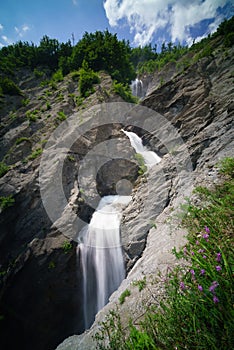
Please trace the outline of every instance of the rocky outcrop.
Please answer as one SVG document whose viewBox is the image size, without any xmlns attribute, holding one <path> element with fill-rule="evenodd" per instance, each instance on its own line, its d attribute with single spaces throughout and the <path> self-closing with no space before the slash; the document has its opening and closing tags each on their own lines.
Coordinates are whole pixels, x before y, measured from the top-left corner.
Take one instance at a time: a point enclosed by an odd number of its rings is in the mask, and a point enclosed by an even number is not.
<svg viewBox="0 0 234 350">
<path fill-rule="evenodd" d="M 82 310 L 81 275 L 77 274 L 76 239 L 73 230 L 79 231 L 74 218 L 79 217 L 82 223 L 88 222 L 101 195 L 132 190 L 133 199 L 124 212 L 121 228 L 121 233 L 128 274 L 118 290 L 111 296 L 109 304 L 99 312 L 92 328 L 83 334 L 68 338 L 57 349 L 96 349 L 92 338 L 108 311 L 118 305 L 123 322 L 131 315 L 137 318 L 142 314 L 141 299 L 150 300 L 147 288 L 141 295 L 131 282 L 139 279 L 155 277 L 159 269 L 163 273 L 175 262 L 170 250 L 184 243 L 186 232 L 179 227 L 178 212 L 181 204 L 190 196 L 195 185 L 217 180 L 214 165 L 223 157 L 232 155 L 233 145 L 233 49 L 228 49 L 225 55 L 218 47 L 213 57 L 205 57 L 178 74 L 172 66 L 164 68 L 165 79 L 154 76 L 146 98 L 137 106 L 119 107 L 110 103 L 121 100 L 110 93 L 111 79 L 102 72 L 102 83 L 96 87 L 96 93 L 85 100 L 86 105 L 80 104 L 77 82 L 68 77 L 53 92 L 51 87 L 40 88 L 31 80 L 29 72 L 23 72 L 21 88 L 29 99 L 28 106 L 22 106 L 23 97 L 6 99 L 2 108 L 1 147 L 1 159 L 12 168 L 0 179 L 0 196 L 13 195 L 15 203 L 2 211 L 0 216 L 1 230 L 0 241 L 1 287 L 0 302 L 1 342 L 7 350 L 23 344 L 24 349 L 54 349 L 65 337 L 83 332 Z M 146 145 L 163 156 L 163 161 L 138 178 L 138 166 L 128 139 L 120 132 L 123 126 L 138 133 L 143 138 Z M 50 196 L 42 200 L 41 188 L 49 188 L 52 194 L 57 194 L 58 177 L 62 181 L 63 197 Z M 126 288 L 131 289 L 131 294 L 123 305 L 119 305 L 118 298 Z M 51 198 L 50 207 L 53 223 L 44 207 Z M 163 280 L 153 294 L 160 295 L 163 289 Z M 45 171 L 39 177 L 39 167 L 44 158 Z M 101 124 L 97 117 L 101 110 L 106 116 Z M 108 106 L 92 108 L 101 102 L 108 102 Z M 111 110 L 117 117 L 112 121 Z M 72 140 L 71 145 L 67 147 L 68 140 Z M 16 106 L 17 112 L 10 113 Z M 85 130 L 86 121 L 90 127 Z M 58 210 L 57 201 L 61 204 Z"/>
<path fill-rule="evenodd" d="M 106 316 L 111 309 L 118 308 L 123 324 L 127 324 L 129 317 L 139 319 L 143 313 L 142 302 L 148 303 L 153 294 L 154 301 L 160 298 L 163 291 L 163 276 L 170 266 L 174 266 L 176 262 L 171 252 L 171 248 L 181 246 L 186 240 L 186 233 L 180 226 L 181 204 L 186 203 L 186 198 L 191 197 L 194 187 L 201 185 L 208 186 L 217 181 L 217 171 L 215 166 L 224 156 L 233 156 L 234 139 L 233 134 L 233 122 L 234 118 L 233 103 L 233 48 L 225 54 L 218 48 L 212 57 L 205 57 L 189 67 L 182 73 L 175 75 L 173 79 L 152 90 L 150 94 L 142 101 L 142 105 L 161 113 L 178 132 L 182 139 L 182 143 L 177 142 L 178 138 L 174 140 L 167 124 L 158 125 L 158 130 L 151 129 L 151 136 L 148 132 L 144 141 L 154 149 L 159 149 L 164 156 L 162 161 L 141 178 L 133 191 L 133 200 L 125 210 L 122 225 L 122 236 L 129 267 L 129 273 L 117 291 L 111 296 L 110 301 L 97 315 L 94 323 L 91 329 L 79 336 L 74 336 L 65 340 L 57 349 L 62 350 L 74 349 L 91 350 L 96 348 L 93 336 L 98 331 L 100 322 L 104 321 Z M 158 275 L 158 271 L 162 272 L 155 290 L 151 285 L 140 293 L 133 282 L 145 278 L 149 281 Z M 121 306 L 118 299 L 126 288 L 130 289 L 131 294 Z M 187 157 L 187 151 L 189 155 L 189 161 Z"/>
</svg>

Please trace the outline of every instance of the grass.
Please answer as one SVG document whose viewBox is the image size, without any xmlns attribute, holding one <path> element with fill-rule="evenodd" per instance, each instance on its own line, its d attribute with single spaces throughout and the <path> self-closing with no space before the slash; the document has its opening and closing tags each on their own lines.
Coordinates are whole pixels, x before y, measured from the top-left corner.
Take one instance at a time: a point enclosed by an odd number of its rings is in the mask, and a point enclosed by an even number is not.
<svg viewBox="0 0 234 350">
<path fill-rule="evenodd" d="M 28 158 L 30 160 L 34 160 L 35 159 L 42 154 L 43 151 L 42 148 L 36 148 L 38 149 L 34 150 Z"/>
<path fill-rule="evenodd" d="M 8 195 L 10 196 L 1 196 L 0 199 L 0 209 L 2 209 L 3 210 L 8 208 L 14 205 L 15 201 L 15 199 L 11 196 L 13 195 Z"/>
<path fill-rule="evenodd" d="M 119 299 L 119 303 L 122 304 L 125 302 L 126 297 L 130 296 L 131 294 L 130 290 L 128 289 L 127 289 L 120 295 Z"/>
<path fill-rule="evenodd" d="M 10 168 L 10 167 L 5 164 L 4 162 L 0 162 L 0 179 L 2 177 L 7 173 Z"/>
<path fill-rule="evenodd" d="M 177 266 L 165 278 L 163 298 L 156 300 L 150 307 L 146 308 L 141 320 L 134 320 L 134 316 L 127 327 L 122 327 L 120 314 L 114 310 L 109 315 L 107 320 L 100 325 L 100 329 L 95 336 L 98 349 L 106 350 L 129 349 L 200 349 L 225 350 L 234 348 L 234 288 L 233 277 L 234 259 L 233 236 L 234 229 L 233 220 L 234 185 L 234 158 L 226 158 L 218 165 L 222 181 L 211 188 L 201 187 L 196 188 L 196 205 L 191 198 L 187 206 L 183 208 L 183 215 L 182 224 L 188 232 L 186 245 L 179 251 L 173 251 L 178 260 Z"/>
</svg>

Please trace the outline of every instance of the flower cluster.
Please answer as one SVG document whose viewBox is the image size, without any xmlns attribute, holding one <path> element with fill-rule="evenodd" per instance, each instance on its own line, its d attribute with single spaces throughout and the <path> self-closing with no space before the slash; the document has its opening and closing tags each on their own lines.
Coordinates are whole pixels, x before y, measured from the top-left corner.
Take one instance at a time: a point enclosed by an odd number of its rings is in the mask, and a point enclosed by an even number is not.
<svg viewBox="0 0 234 350">
<path fill-rule="evenodd" d="M 222 272 L 222 253 L 220 252 L 210 253 L 209 240 L 211 233 L 209 227 L 205 226 L 204 228 L 204 232 L 199 233 L 198 238 L 194 244 L 200 249 L 195 249 L 191 250 L 190 245 L 184 246 L 183 253 L 184 257 L 192 262 L 192 267 L 189 271 L 189 273 L 186 280 L 179 282 L 179 286 L 181 291 L 185 292 L 186 290 L 191 289 L 191 283 L 196 286 L 197 290 L 202 293 L 203 296 L 209 295 L 211 293 L 214 303 L 218 303 L 219 300 L 216 294 L 216 290 L 219 285 L 219 283 L 215 280 L 210 279 L 214 278 L 215 274 Z M 213 282 L 209 283 L 209 280 Z M 206 272 L 206 268 L 208 269 Z"/>
</svg>

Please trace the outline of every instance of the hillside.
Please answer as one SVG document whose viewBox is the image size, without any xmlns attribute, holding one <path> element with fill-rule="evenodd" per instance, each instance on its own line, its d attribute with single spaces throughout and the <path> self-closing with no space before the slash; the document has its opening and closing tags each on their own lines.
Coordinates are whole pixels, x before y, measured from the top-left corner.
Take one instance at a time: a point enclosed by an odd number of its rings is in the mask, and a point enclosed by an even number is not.
<svg viewBox="0 0 234 350">
<path fill-rule="evenodd" d="M 92 337 L 109 311 L 117 305 L 124 325 L 133 314 L 136 321 L 143 311 L 140 300 L 149 298 L 146 289 L 142 295 L 132 285 L 133 281 L 152 278 L 159 269 L 164 274 L 169 266 L 175 266 L 175 258 L 170 254 L 173 246 L 180 247 L 185 241 L 186 230 L 180 227 L 180 221 L 175 214 L 197 185 L 210 186 L 219 180 L 215 166 L 220 159 L 233 156 L 233 106 L 234 53 L 231 36 L 220 27 L 219 33 L 186 51 L 175 62 L 166 58 L 161 68 L 150 72 L 141 68 L 139 72 L 145 88 L 146 96 L 137 105 L 124 102 L 123 97 L 130 102 L 135 101 L 125 83 L 136 74 L 123 75 L 113 82 L 117 75 L 116 70 L 108 71 L 82 62 L 66 74 L 42 65 L 14 67 L 14 78 L 4 69 L 5 78 L 16 84 L 6 84 L 7 80 L 2 81 L 2 87 L 8 86 L 9 90 L 2 89 L 1 95 L 0 186 L 1 209 L 0 264 L 1 289 L 0 296 L 0 338 L 5 350 L 21 345 L 26 349 L 55 349 L 66 337 L 84 332 L 81 277 L 76 256 L 77 240 L 73 233 L 90 219 L 97 205 L 96 191 L 101 196 L 117 193 L 115 184 L 125 178 L 133 187 L 133 199 L 124 211 L 121 229 L 121 233 L 128 275 L 107 305 L 98 314 L 91 330 L 79 336 L 70 337 L 57 349 L 95 349 L 96 345 Z M 135 132 L 143 138 L 145 144 L 163 158 L 160 164 L 143 175 L 130 144 L 121 131 L 123 127 Z M 132 290 L 125 302 L 120 305 L 119 298 L 126 289 Z M 43 189 L 50 189 L 51 198 L 43 198 Z M 63 188 L 63 196 L 57 193 L 59 180 Z M 96 167 L 88 157 L 94 151 Z M 82 48 L 82 41 L 76 48 L 77 56 Z M 83 39 L 92 40 L 96 36 L 87 36 Z M 74 216 L 82 219 L 77 224 Z M 155 292 L 159 294 L 162 283 Z M 61 199 L 61 207 L 56 206 Z M 51 208 L 46 207 L 47 200 Z"/>
</svg>

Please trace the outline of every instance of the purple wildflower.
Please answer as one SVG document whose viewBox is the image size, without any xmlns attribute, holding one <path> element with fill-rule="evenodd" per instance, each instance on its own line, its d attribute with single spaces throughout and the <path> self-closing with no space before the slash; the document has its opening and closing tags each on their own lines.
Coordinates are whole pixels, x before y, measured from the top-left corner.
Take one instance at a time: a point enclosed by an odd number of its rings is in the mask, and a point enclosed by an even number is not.
<svg viewBox="0 0 234 350">
<path fill-rule="evenodd" d="M 202 276 L 203 275 L 205 274 L 205 270 L 203 269 L 202 268 L 200 272 Z"/>
<path fill-rule="evenodd" d="M 198 289 L 199 291 L 203 291 L 203 287 L 200 285 L 198 285 Z"/>
<path fill-rule="evenodd" d="M 203 253 L 204 251 L 204 249 L 200 249 L 199 248 L 198 253 Z"/>
<path fill-rule="evenodd" d="M 222 269 L 221 266 L 217 265 L 219 266 L 216 266 L 216 270 L 219 271 L 223 270 Z"/>
<path fill-rule="evenodd" d="M 192 269 L 191 268 L 190 272 L 192 275 L 193 277 L 195 275 L 195 271 Z"/>
<path fill-rule="evenodd" d="M 204 233 L 202 237 L 207 241 L 208 241 L 209 235 L 210 234 L 206 233 L 205 234 Z"/>
<path fill-rule="evenodd" d="M 203 257 L 203 259 L 206 259 L 207 258 L 204 254 Z"/>
<path fill-rule="evenodd" d="M 187 248 L 185 246 L 183 250 L 184 254 L 187 254 Z"/>
<path fill-rule="evenodd" d="M 199 245 L 199 241 L 197 239 L 196 244 L 197 245 Z"/>
<path fill-rule="evenodd" d="M 209 234 L 210 233 L 210 229 L 206 226 L 205 227 L 206 234 L 207 232 Z"/>
<path fill-rule="evenodd" d="M 217 296 L 214 295 L 213 299 L 214 303 L 218 303 L 219 302 L 219 298 L 218 300 Z"/>
<path fill-rule="evenodd" d="M 210 285 L 209 291 L 213 293 L 214 291 L 218 286 L 219 285 L 217 281 L 213 281 L 211 287 Z"/>
<path fill-rule="evenodd" d="M 194 255 L 194 252 L 192 250 L 191 255 Z"/>
<path fill-rule="evenodd" d="M 183 283 L 181 280 L 180 285 L 181 290 L 184 290 L 185 288 L 185 286 L 184 281 Z"/>
<path fill-rule="evenodd" d="M 221 261 L 221 253 L 219 253 L 221 252 L 217 253 L 216 257 L 216 261 L 219 262 Z"/>
</svg>

